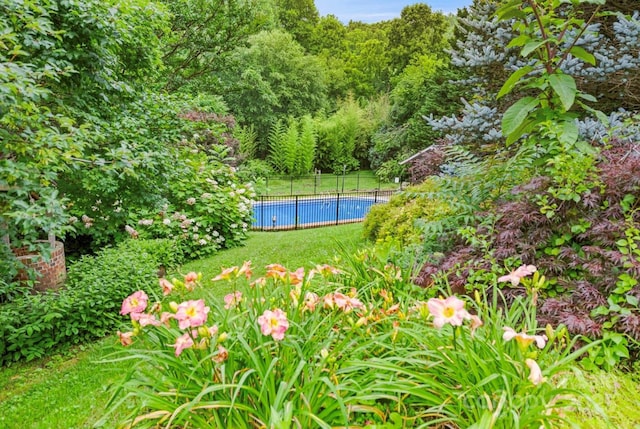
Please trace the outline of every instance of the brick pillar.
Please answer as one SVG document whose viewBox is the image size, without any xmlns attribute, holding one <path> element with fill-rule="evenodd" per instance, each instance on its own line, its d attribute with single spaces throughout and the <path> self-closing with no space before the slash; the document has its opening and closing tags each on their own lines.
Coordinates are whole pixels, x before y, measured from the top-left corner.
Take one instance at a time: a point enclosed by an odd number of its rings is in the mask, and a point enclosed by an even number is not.
<svg viewBox="0 0 640 429">
<path fill-rule="evenodd" d="M 54 241 L 54 246 L 51 252 L 49 261 L 45 261 L 39 254 L 29 253 L 26 248 L 13 249 L 13 251 L 17 258 L 25 267 L 34 269 L 38 274 L 34 288 L 38 291 L 43 291 L 51 289 L 58 289 L 64 282 L 66 278 L 66 266 L 63 242 Z M 26 271 L 21 271 L 18 275 L 18 280 L 26 281 L 28 278 Z"/>
</svg>

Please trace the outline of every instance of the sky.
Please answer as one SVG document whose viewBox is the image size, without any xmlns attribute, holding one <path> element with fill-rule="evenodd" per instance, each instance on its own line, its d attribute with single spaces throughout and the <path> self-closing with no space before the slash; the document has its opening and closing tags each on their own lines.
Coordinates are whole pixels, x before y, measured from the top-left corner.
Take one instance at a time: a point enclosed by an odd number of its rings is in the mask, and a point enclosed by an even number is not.
<svg viewBox="0 0 640 429">
<path fill-rule="evenodd" d="M 352 20 L 370 23 L 399 17 L 402 9 L 406 6 L 418 3 L 423 3 L 427 4 L 435 11 L 441 11 L 445 13 L 455 13 L 457 9 L 471 5 L 472 0 L 417 0 L 413 1 L 407 0 L 315 0 L 315 4 L 321 16 L 332 14 L 336 16 L 345 24 Z"/>
</svg>

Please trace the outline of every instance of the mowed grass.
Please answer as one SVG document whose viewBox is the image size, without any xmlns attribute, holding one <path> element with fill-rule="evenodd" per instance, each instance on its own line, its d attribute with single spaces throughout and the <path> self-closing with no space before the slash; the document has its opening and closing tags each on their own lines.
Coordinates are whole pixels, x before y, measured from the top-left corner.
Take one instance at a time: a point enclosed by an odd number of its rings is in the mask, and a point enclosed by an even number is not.
<svg viewBox="0 0 640 429">
<path fill-rule="evenodd" d="M 117 338 L 113 336 L 83 346 L 62 350 L 48 358 L 0 369 L 0 429 L 56 429 L 89 428 L 102 418 L 110 395 L 109 387 L 119 381 L 128 368 L 127 363 L 98 363 L 119 348 Z M 192 271 L 203 272 L 203 287 L 212 288 L 220 299 L 230 288 L 210 281 L 222 268 L 241 264 L 247 260 L 252 260 L 255 276 L 263 275 L 266 264 L 279 263 L 291 269 L 301 267 L 312 268 L 316 263 L 331 263 L 339 246 L 351 252 L 363 244 L 361 237 L 362 224 L 351 224 L 333 227 L 283 232 L 253 232 L 244 246 L 224 251 L 211 257 L 187 264 L 180 269 L 180 274 Z M 103 427 L 112 428 L 117 426 L 117 416 L 105 420 Z"/>
</svg>

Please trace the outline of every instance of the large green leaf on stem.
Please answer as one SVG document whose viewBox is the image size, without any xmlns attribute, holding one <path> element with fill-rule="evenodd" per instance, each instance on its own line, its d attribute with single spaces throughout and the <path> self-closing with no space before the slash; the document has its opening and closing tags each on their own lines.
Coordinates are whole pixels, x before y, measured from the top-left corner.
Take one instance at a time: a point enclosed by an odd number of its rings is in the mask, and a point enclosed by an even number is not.
<svg viewBox="0 0 640 429">
<path fill-rule="evenodd" d="M 573 106 L 577 92 L 578 92 L 574 78 L 572 76 L 564 74 L 554 74 L 549 76 L 549 82 L 553 90 L 559 97 L 565 111 L 568 111 Z"/>
<path fill-rule="evenodd" d="M 596 63 L 595 56 L 587 51 L 583 48 L 579 46 L 573 46 L 570 51 L 570 54 L 579 59 L 580 59 L 589 64 L 595 66 Z"/>
<path fill-rule="evenodd" d="M 518 130 L 530 113 L 539 105 L 540 101 L 536 98 L 528 96 L 519 100 L 507 109 L 503 116 L 502 123 L 502 130 L 504 135 L 511 137 L 511 134 Z"/>
<path fill-rule="evenodd" d="M 522 78 L 533 70 L 533 66 L 525 66 L 518 69 L 507 79 L 498 93 L 496 97 L 498 99 L 507 94 L 511 92 L 518 83 L 522 82 Z"/>
</svg>

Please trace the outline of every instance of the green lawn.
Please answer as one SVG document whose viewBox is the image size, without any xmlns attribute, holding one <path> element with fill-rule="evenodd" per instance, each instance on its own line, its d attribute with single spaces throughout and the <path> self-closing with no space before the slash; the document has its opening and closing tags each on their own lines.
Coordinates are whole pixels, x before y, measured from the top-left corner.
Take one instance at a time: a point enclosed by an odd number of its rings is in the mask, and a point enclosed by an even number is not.
<svg viewBox="0 0 640 429">
<path fill-rule="evenodd" d="M 0 429 L 64 429 L 92 427 L 102 416 L 110 394 L 108 389 L 111 384 L 117 382 L 127 366 L 123 362 L 110 364 L 96 363 L 116 349 L 118 340 L 114 337 L 108 337 L 92 344 L 61 351 L 49 358 L 0 369 Z M 362 245 L 362 224 L 350 224 L 334 227 L 282 232 L 255 232 L 250 234 L 245 246 L 225 251 L 206 259 L 189 263 L 181 268 L 179 272 L 199 271 L 203 273 L 204 287 L 220 287 L 210 281 L 223 267 L 242 264 L 246 260 L 251 260 L 257 275 L 264 273 L 264 266 L 271 263 L 280 263 L 292 269 L 302 266 L 309 268 L 318 263 L 332 262 L 338 246 L 351 251 Z M 115 427 L 115 419 L 110 419 L 102 426 L 108 428 Z M 217 295 L 221 297 L 229 291 L 223 287 L 217 290 Z"/>
</svg>

